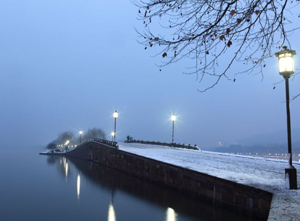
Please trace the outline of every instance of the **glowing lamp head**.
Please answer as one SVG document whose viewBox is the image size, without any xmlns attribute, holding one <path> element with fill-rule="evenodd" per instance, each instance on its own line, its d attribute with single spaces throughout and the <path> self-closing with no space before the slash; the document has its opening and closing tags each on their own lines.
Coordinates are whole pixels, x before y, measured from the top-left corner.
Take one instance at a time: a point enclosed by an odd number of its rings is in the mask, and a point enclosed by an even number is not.
<svg viewBox="0 0 300 221">
<path fill-rule="evenodd" d="M 278 57 L 278 60 L 279 74 L 286 78 L 290 77 L 294 72 L 294 62 L 293 55 L 297 54 L 296 53 L 296 51 L 287 49 L 287 48 L 288 47 L 284 46 L 282 51 L 275 53 L 275 56 Z"/>
<path fill-rule="evenodd" d="M 111 132 L 111 136 L 114 137 L 115 136 L 115 132 Z"/>
<path fill-rule="evenodd" d="M 81 131 L 80 129 L 79 134 L 82 135 L 83 133 L 82 129 Z"/>
<path fill-rule="evenodd" d="M 175 114 L 172 114 L 171 119 L 171 121 L 175 122 L 177 118 Z"/>
<path fill-rule="evenodd" d="M 115 119 L 118 118 L 118 112 L 115 110 L 113 114 L 113 118 Z"/>
</svg>

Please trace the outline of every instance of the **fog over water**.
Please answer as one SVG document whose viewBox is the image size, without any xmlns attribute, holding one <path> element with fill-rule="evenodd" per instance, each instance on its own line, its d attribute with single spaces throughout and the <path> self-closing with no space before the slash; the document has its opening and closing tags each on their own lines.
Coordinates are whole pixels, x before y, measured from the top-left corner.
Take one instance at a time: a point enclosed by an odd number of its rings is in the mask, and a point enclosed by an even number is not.
<svg viewBox="0 0 300 221">
<path fill-rule="evenodd" d="M 122 141 L 129 135 L 138 139 L 161 141 L 171 141 L 171 126 L 170 117 L 173 112 L 178 116 L 175 126 L 175 142 L 197 144 L 203 147 L 217 146 L 219 142 L 229 145 L 241 139 L 258 134 L 285 131 L 286 126 L 285 109 L 285 89 L 283 83 L 278 84 L 274 90 L 274 83 L 281 81 L 282 77 L 278 74 L 276 58 L 268 60 L 263 81 L 260 75 L 237 76 L 236 82 L 222 80 L 215 88 L 204 93 L 198 93 L 199 84 L 195 76 L 182 74 L 192 63 L 185 61 L 163 68 L 161 72 L 156 65 L 160 62 L 160 56 L 152 58 L 159 49 L 144 50 L 143 46 L 137 43 L 138 36 L 133 27 L 141 28 L 142 24 L 136 20 L 137 9 L 129 0 L 117 2 L 85 1 L 42 1 L 32 0 L 22 1 L 12 0 L 8 1 L 0 0 L 0 99 L 1 103 L 0 116 L 0 127 L 1 147 L 27 147 L 44 145 L 56 138 L 58 133 L 71 129 L 77 134 L 79 130 L 86 130 L 92 127 L 100 127 L 109 135 L 113 128 L 112 112 L 118 109 L 119 115 L 117 126 L 118 140 Z M 291 102 L 291 110 L 292 128 L 300 128 L 300 98 Z M 290 95 L 294 96 L 300 93 L 300 81 L 297 77 L 290 80 Z M 300 46 L 296 31 L 291 39 L 293 49 L 300 52 Z M 297 54 L 295 60 L 296 65 L 300 62 Z"/>
</svg>

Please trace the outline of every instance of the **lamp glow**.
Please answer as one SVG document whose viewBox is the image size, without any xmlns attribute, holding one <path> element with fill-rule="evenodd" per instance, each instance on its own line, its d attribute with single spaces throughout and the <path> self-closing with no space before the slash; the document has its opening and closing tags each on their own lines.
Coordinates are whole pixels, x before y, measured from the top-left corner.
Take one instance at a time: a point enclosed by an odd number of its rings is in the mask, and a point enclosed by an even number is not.
<svg viewBox="0 0 300 221">
<path fill-rule="evenodd" d="M 115 136 L 115 132 L 111 132 L 112 141 L 113 141 Z"/>
<path fill-rule="evenodd" d="M 174 142 L 174 124 L 177 118 L 175 114 L 172 114 L 171 118 L 172 124 L 172 146 Z"/>
<path fill-rule="evenodd" d="M 287 48 L 288 47 L 284 46 L 282 51 L 275 53 L 275 56 L 278 57 L 278 62 L 279 74 L 283 76 L 284 77 L 288 77 L 294 73 L 294 62 L 293 55 L 297 54 L 296 53 L 296 51 L 287 49 Z"/>
<path fill-rule="evenodd" d="M 118 114 L 119 115 L 117 111 L 115 110 L 113 114 L 113 118 L 116 118 L 114 119 L 118 118 Z"/>
<path fill-rule="evenodd" d="M 80 137 L 80 144 L 83 142 L 81 142 L 83 131 L 82 130 L 79 131 Z"/>
<path fill-rule="evenodd" d="M 115 110 L 113 114 L 114 122 L 114 130 L 113 141 L 116 141 L 116 121 L 118 117 L 118 115 L 119 115 L 117 111 Z"/>
</svg>

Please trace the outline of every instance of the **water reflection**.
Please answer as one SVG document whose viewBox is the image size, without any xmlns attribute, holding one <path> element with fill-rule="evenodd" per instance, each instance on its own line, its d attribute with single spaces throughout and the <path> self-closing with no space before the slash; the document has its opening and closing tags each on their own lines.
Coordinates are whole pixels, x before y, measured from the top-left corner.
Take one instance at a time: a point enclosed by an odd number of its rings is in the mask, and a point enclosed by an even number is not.
<svg viewBox="0 0 300 221">
<path fill-rule="evenodd" d="M 79 200 L 80 192 L 80 176 L 78 173 L 77 178 L 77 197 Z"/>
<path fill-rule="evenodd" d="M 252 220 L 249 218 L 231 213 L 231 212 L 195 198 L 187 196 L 176 191 L 154 183 L 137 178 L 107 167 L 87 161 L 71 158 L 60 157 L 57 161 L 61 171 L 63 171 L 64 177 L 68 179 L 68 183 L 72 182 L 77 184 L 77 198 L 83 206 L 90 200 L 90 195 L 88 199 L 86 194 L 90 194 L 90 183 L 102 192 L 101 196 L 93 200 L 101 200 L 101 209 L 105 204 L 105 213 L 108 221 L 116 221 L 118 216 L 118 220 L 124 220 L 125 216 L 138 217 L 131 220 L 142 220 L 146 221 L 155 220 L 167 221 L 190 220 Z M 82 186 L 81 183 L 84 180 L 85 185 L 87 180 L 89 185 Z M 76 172 L 76 176 L 72 176 L 71 171 Z M 118 196 L 113 196 L 116 191 Z M 84 189 L 84 196 L 81 194 Z M 53 158 L 50 163 L 53 164 Z M 92 194 L 95 195 L 94 191 Z"/>
<path fill-rule="evenodd" d="M 63 167 L 65 172 L 66 181 L 67 180 L 69 169 L 68 162 L 66 158 L 64 157 L 62 157 L 61 161 L 60 159 L 60 163 Z"/>
<path fill-rule="evenodd" d="M 177 217 L 176 213 L 172 208 L 168 207 L 166 213 L 166 221 L 177 221 Z"/>
<path fill-rule="evenodd" d="M 110 202 L 108 210 L 108 221 L 116 221 L 116 216 L 113 204 L 114 203 Z"/>
<path fill-rule="evenodd" d="M 71 175 L 71 170 L 70 165 L 67 158 L 66 157 L 56 156 L 48 156 L 47 161 L 48 164 L 51 165 L 56 165 L 60 173 L 65 179 L 67 181 L 69 176 Z"/>
</svg>

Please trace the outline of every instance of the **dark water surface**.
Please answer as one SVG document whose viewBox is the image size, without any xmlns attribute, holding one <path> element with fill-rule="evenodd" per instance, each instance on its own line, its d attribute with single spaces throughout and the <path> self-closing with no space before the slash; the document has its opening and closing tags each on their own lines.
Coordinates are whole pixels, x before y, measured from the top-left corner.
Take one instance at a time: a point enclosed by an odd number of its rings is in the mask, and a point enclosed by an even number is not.
<svg viewBox="0 0 300 221">
<path fill-rule="evenodd" d="M 0 149 L 0 221 L 36 220 L 47 221 L 72 220 L 127 221 L 180 221 L 203 220 L 252 220 L 218 207 L 184 195 L 159 185 L 142 180 L 106 167 L 100 166 L 87 161 L 77 160 L 71 158 L 44 156 L 38 154 L 42 149 Z"/>
</svg>

